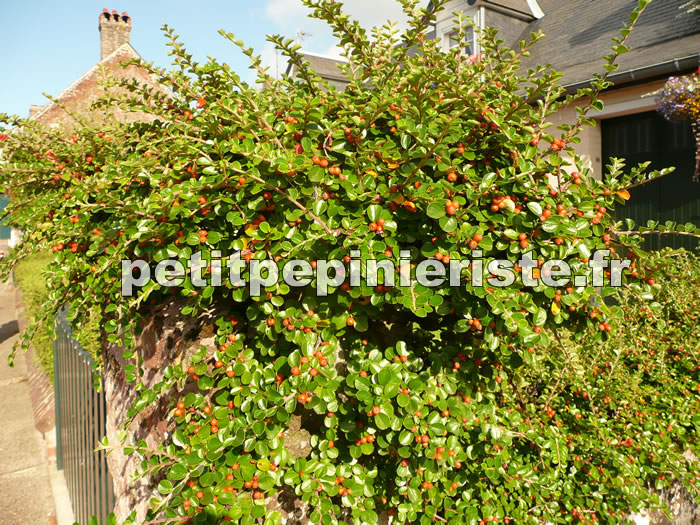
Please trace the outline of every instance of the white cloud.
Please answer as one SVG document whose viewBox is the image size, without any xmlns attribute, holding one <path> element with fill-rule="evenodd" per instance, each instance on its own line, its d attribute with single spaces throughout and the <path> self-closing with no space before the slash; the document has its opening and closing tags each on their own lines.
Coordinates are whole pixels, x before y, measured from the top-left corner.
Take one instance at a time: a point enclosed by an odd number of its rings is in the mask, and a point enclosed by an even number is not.
<svg viewBox="0 0 700 525">
<path fill-rule="evenodd" d="M 399 23 L 400 28 L 405 28 L 407 23 L 407 17 L 402 11 L 400 4 L 394 0 L 345 0 L 343 10 L 356 19 L 366 28 L 383 25 L 388 20 Z M 310 10 L 306 8 L 300 0 L 269 0 L 265 8 L 265 12 L 268 17 L 282 27 L 286 27 L 304 22 L 304 18 L 308 17 Z"/>
<path fill-rule="evenodd" d="M 334 44 L 322 53 L 324 55 L 330 57 L 337 58 L 341 58 L 343 50 L 338 46 Z"/>
<path fill-rule="evenodd" d="M 405 29 L 407 26 L 408 18 L 403 12 L 399 3 L 393 0 L 353 0 L 347 7 L 347 12 L 356 18 L 364 27 L 381 26 L 388 20 L 398 23 L 400 28 Z"/>
<path fill-rule="evenodd" d="M 261 51 L 257 51 L 261 58 L 262 62 L 261 64 L 263 68 L 268 68 L 267 73 L 274 78 L 276 77 L 280 77 L 286 72 L 288 59 L 280 53 L 276 53 L 274 45 L 270 42 L 266 42 Z M 249 68 L 246 72 L 241 74 L 241 77 L 252 86 L 256 86 L 257 71 Z"/>
<path fill-rule="evenodd" d="M 262 64 L 263 67 L 269 67 L 268 73 L 273 77 L 280 76 L 285 72 L 287 63 L 286 57 L 278 56 L 272 43 L 266 41 L 266 43 L 261 54 Z"/>
<path fill-rule="evenodd" d="M 264 10 L 266 16 L 276 27 L 275 33 L 279 33 L 288 38 L 296 39 L 298 31 L 302 31 L 306 34 L 301 41 L 302 50 L 340 58 L 342 50 L 338 47 L 331 30 L 325 22 L 310 18 L 311 11 L 299 0 L 267 0 Z M 389 20 L 399 24 L 400 29 L 406 28 L 408 18 L 402 11 L 400 4 L 395 0 L 345 0 L 343 10 L 363 26 L 368 29 L 374 26 L 382 26 Z M 263 65 L 270 66 L 270 72 L 274 77 L 276 59 L 273 45 L 267 42 L 262 52 Z M 278 70 L 281 75 L 286 69 L 287 62 L 285 57 L 279 56 Z"/>
<path fill-rule="evenodd" d="M 285 25 L 291 19 L 296 19 L 308 16 L 309 10 L 302 4 L 300 0 L 270 0 L 265 8 L 265 14 L 275 22 L 281 25 Z"/>
</svg>

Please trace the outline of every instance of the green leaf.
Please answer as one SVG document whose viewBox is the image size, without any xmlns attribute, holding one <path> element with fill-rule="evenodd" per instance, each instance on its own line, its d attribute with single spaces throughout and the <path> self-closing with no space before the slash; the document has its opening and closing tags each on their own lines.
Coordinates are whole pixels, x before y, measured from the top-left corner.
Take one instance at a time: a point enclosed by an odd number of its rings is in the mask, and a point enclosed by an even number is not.
<svg viewBox="0 0 700 525">
<path fill-rule="evenodd" d="M 198 388 L 203 391 L 209 390 L 213 385 L 214 381 L 213 380 L 210 376 L 201 376 L 198 382 Z"/>
<path fill-rule="evenodd" d="M 173 437 L 173 444 L 181 448 L 186 446 L 188 442 L 185 437 L 183 432 L 180 430 L 178 430 L 174 432 Z"/>
<path fill-rule="evenodd" d="M 542 224 L 542 229 L 547 232 L 549 233 L 553 233 L 557 231 L 559 227 L 560 223 L 555 219 L 551 218 Z"/>
<path fill-rule="evenodd" d="M 440 219 L 446 215 L 446 209 L 444 203 L 432 202 L 428 207 L 426 212 L 428 216 L 434 219 Z"/>
<path fill-rule="evenodd" d="M 390 399 L 396 397 L 399 391 L 400 386 L 399 383 L 394 381 L 386 385 L 383 393 L 385 398 Z"/>
<path fill-rule="evenodd" d="M 168 476 L 170 479 L 178 481 L 184 479 L 187 475 L 188 471 L 183 465 L 179 464 L 174 464 L 168 472 Z"/>
<path fill-rule="evenodd" d="M 413 434 L 407 431 L 407 430 L 403 430 L 399 436 L 399 443 L 402 445 L 406 446 L 410 444 L 413 440 L 414 439 Z"/>
<path fill-rule="evenodd" d="M 589 259 L 591 255 L 591 251 L 587 243 L 583 241 L 582 241 L 577 244 L 577 248 L 582 257 L 586 259 Z"/>
<path fill-rule="evenodd" d="M 382 412 L 374 416 L 374 421 L 377 427 L 381 430 L 386 430 L 391 424 L 391 420 L 389 416 Z"/>
<path fill-rule="evenodd" d="M 388 366 L 381 369 L 378 375 L 378 381 L 380 385 L 384 386 L 388 384 L 391 380 L 393 375 L 391 371 Z"/>
<path fill-rule="evenodd" d="M 539 308 L 535 314 L 533 321 L 533 323 L 537 326 L 541 326 L 545 323 L 547 318 L 547 314 L 546 310 Z"/>
<path fill-rule="evenodd" d="M 458 226 L 458 220 L 453 216 L 443 216 L 439 221 L 440 226 L 445 232 L 450 233 L 456 230 Z"/>
<path fill-rule="evenodd" d="M 528 209 L 530 209 L 532 213 L 533 213 L 538 216 L 541 216 L 543 211 L 541 204 L 537 202 L 528 202 L 527 205 Z"/>
</svg>

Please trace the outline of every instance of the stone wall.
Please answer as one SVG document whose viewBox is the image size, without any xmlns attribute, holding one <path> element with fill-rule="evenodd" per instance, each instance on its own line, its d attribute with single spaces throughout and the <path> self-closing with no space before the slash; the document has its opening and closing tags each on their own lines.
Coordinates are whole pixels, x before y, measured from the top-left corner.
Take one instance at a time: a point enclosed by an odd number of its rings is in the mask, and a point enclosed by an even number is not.
<svg viewBox="0 0 700 525">
<path fill-rule="evenodd" d="M 194 318 L 182 316 L 180 312 L 183 305 L 177 301 L 145 311 L 137 348 L 143 360 L 144 376 L 140 379 L 148 388 L 162 380 L 162 370 L 169 364 L 176 366 L 204 345 L 213 352 L 215 348 L 213 322 L 207 314 Z M 136 398 L 134 385 L 127 384 L 124 372 L 125 363 L 122 357 L 123 350 L 119 345 L 107 343 L 104 349 L 104 379 L 107 408 L 107 436 L 111 445 L 119 443 L 118 437 L 123 423 L 127 420 L 127 413 Z M 146 513 L 148 500 L 152 495 L 158 480 L 143 479 L 130 484 L 132 476 L 137 470 L 141 460 L 135 456 L 126 456 L 118 449 L 107 456 L 109 469 L 113 477 L 116 502 L 115 513 L 120 523 L 133 511 L 137 510 L 138 524 Z M 152 405 L 139 414 L 129 427 L 134 443 L 144 439 L 150 448 L 154 449 L 167 438 L 169 429 L 167 420 L 168 404 L 166 395 L 161 403 Z"/>
<path fill-rule="evenodd" d="M 143 360 L 144 375 L 141 379 L 146 386 L 153 386 L 162 379 L 162 370 L 168 365 L 179 366 L 204 345 L 212 355 L 216 349 L 214 320 L 218 315 L 213 311 L 194 318 L 184 316 L 180 313 L 184 303 L 178 299 L 167 304 L 151 307 L 142 313 L 141 332 L 137 340 L 137 349 Z M 148 507 L 148 501 L 156 491 L 156 485 L 160 479 L 142 479 L 132 483 L 132 477 L 140 466 L 141 458 L 136 456 L 126 456 L 118 449 L 107 456 L 108 466 L 113 477 L 116 501 L 115 512 L 120 524 L 133 510 L 137 511 L 137 523 L 141 523 Z M 127 385 L 125 378 L 121 346 L 107 343 L 104 349 L 104 380 L 107 405 L 107 434 L 110 444 L 117 445 L 122 424 L 127 420 L 127 411 L 136 398 L 134 385 Z M 130 425 L 129 430 L 133 435 L 132 443 L 143 439 L 152 450 L 168 439 L 172 428 L 168 421 L 168 408 L 175 396 L 165 394 L 160 403 L 156 403 L 144 410 Z M 671 522 L 660 512 L 631 516 L 634 525 L 700 525 L 700 507 L 681 486 L 662 492 L 662 498 L 670 507 L 675 519 Z M 310 436 L 318 430 L 321 421 L 311 413 L 299 411 L 295 413 L 285 434 L 285 444 L 292 458 L 307 457 L 311 451 Z M 288 487 L 284 489 L 266 501 L 268 509 L 281 511 L 283 525 L 307 525 L 310 510 Z M 393 521 L 387 514 L 380 516 L 381 525 L 388 525 Z M 347 522 L 353 522 L 348 509 Z"/>
<path fill-rule="evenodd" d="M 144 376 L 140 379 L 148 388 L 162 380 L 162 370 L 168 365 L 179 366 L 204 345 L 212 355 L 216 351 L 214 313 L 210 312 L 195 318 L 183 316 L 180 311 L 184 304 L 181 300 L 174 300 L 168 304 L 152 307 L 142 313 L 141 332 L 137 339 L 137 350 L 143 361 Z M 141 458 L 134 456 L 125 456 L 118 447 L 107 456 L 108 467 L 113 477 L 116 503 L 114 511 L 120 524 L 133 510 L 137 512 L 137 523 L 141 523 L 148 508 L 148 501 L 156 491 L 157 482 L 161 479 L 141 479 L 133 483 L 132 477 L 139 469 Z M 127 412 L 136 399 L 134 385 L 127 384 L 124 372 L 123 350 L 119 345 L 107 343 L 103 349 L 105 390 L 107 409 L 107 435 L 110 445 L 118 445 L 122 425 L 127 419 Z M 133 436 L 125 445 L 144 439 L 151 450 L 168 440 L 172 427 L 167 418 L 174 396 L 162 396 L 162 401 L 147 408 L 128 427 Z M 310 436 L 319 430 L 323 418 L 300 409 L 294 414 L 285 433 L 285 445 L 292 458 L 307 457 L 311 451 Z M 311 511 L 291 490 L 285 488 L 267 501 L 268 509 L 281 511 L 284 525 L 306 524 Z"/>
<path fill-rule="evenodd" d="M 638 522 L 636 525 L 643 525 L 646 523 L 649 525 L 700 525 L 700 505 L 694 501 L 691 495 L 685 488 L 680 485 L 676 485 L 662 493 L 662 499 L 669 507 L 671 511 L 673 519 L 669 520 L 664 513 L 657 511 L 650 514 L 647 522 Z"/>
</svg>

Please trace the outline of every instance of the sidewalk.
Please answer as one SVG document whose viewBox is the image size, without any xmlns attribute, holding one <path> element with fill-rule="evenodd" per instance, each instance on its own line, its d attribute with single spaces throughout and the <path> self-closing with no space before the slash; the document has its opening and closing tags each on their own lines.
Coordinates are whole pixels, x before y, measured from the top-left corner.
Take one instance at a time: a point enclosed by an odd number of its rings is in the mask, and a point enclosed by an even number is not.
<svg viewBox="0 0 700 525">
<path fill-rule="evenodd" d="M 2 428 L 0 434 L 0 524 L 5 525 L 36 525 L 57 523 L 50 481 L 50 472 L 42 434 L 36 430 L 30 398 L 27 370 L 24 355 L 20 353 L 17 357 L 14 368 L 9 368 L 6 360 L 18 336 L 15 308 L 14 289 L 11 283 L 0 283 L 0 424 Z"/>
</svg>

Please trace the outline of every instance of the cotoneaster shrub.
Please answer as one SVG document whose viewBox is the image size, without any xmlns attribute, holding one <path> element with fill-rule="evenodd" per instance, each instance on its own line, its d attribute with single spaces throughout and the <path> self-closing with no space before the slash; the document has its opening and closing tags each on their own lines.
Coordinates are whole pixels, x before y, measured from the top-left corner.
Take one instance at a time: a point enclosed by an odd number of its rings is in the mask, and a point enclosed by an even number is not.
<svg viewBox="0 0 700 525">
<path fill-rule="evenodd" d="M 29 254 L 50 247 L 56 254 L 48 274 L 52 296 L 39 318 L 48 319 L 63 305 L 70 306 L 78 324 L 91 309 L 101 309 L 109 341 L 123 343 L 127 378 L 140 393 L 133 415 L 172 390 L 169 441 L 155 451 L 138 442 L 104 443 L 144 457 L 143 472 L 160 480 L 147 523 L 278 523 L 281 515 L 266 505 L 282 490 L 304 501 L 313 522 L 375 523 L 390 515 L 397 523 L 619 523 L 630 512 L 656 505 L 652 490 L 678 480 L 696 494 L 697 465 L 683 455 L 697 447 L 697 354 L 677 347 L 680 360 L 669 361 L 649 332 L 628 332 L 624 320 L 649 313 L 667 324 L 675 306 L 653 298 L 665 258 L 647 255 L 640 247 L 648 229 L 632 230 L 612 220 L 608 212 L 629 198 L 626 188 L 644 179 L 643 167 L 624 174 L 622 161 L 614 161 L 600 183 L 587 172 L 575 152 L 580 126 L 592 124 L 585 111 L 602 107 L 597 93 L 610 85 L 601 74 L 590 87 L 567 97 L 557 83 L 561 75 L 544 67 L 521 72 L 520 60 L 541 35 L 513 50 L 504 48 L 490 29 L 481 36 L 483 54 L 473 57 L 443 52 L 424 36 L 442 0 L 427 13 L 413 0 L 400 0 L 412 21 L 404 36 L 388 25 L 368 34 L 345 15 L 337 1 L 304 0 L 334 31 L 352 64 L 344 67 L 352 83 L 343 93 L 330 88 L 305 64 L 290 40 L 270 38 L 299 68 L 299 78 L 271 79 L 251 51 L 225 33 L 250 56 L 261 86 L 249 87 L 225 63 L 195 63 L 169 29 L 175 69 L 148 67 L 169 93 L 122 81 L 120 95 L 101 103 L 151 115 L 146 123 L 80 127 L 71 135 L 5 116 L 18 129 L 2 142 L 2 181 L 13 196 L 10 218 L 26 235 L 5 269 Z M 152 282 L 131 298 L 120 295 L 121 259 L 188 259 L 193 251 L 240 251 L 245 259 L 347 259 L 354 248 L 366 259 L 398 261 L 399 249 L 410 249 L 412 258 L 465 259 L 478 248 L 486 258 L 517 260 L 528 251 L 537 260 L 566 259 L 577 274 L 590 275 L 589 256 L 602 247 L 635 263 L 622 281 L 638 304 L 609 287 L 471 286 L 467 270 L 464 287 L 340 287 L 327 297 L 317 297 L 314 285 L 292 289 L 280 283 L 253 298 L 245 287 L 194 287 L 189 278 L 180 286 L 165 289 Z M 141 362 L 134 331 L 142 304 L 167 302 L 181 297 L 183 317 L 209 310 L 217 312 L 217 348 L 203 348 L 187 362 L 167 365 L 164 382 L 151 389 L 139 384 Z M 552 131 L 547 118 L 561 106 L 582 101 L 579 121 Z M 311 452 L 295 458 L 285 437 L 299 420 L 310 435 Z M 609 73 L 647 2 L 642 0 L 606 60 Z M 668 224 L 660 229 L 693 235 L 694 227 Z M 677 327 L 660 328 L 671 338 Z"/>
<path fill-rule="evenodd" d="M 33 318 L 41 313 L 50 297 L 43 275 L 45 268 L 53 259 L 53 255 L 48 251 L 33 254 L 22 259 L 14 266 L 14 278 L 22 293 L 22 300 L 27 310 L 27 317 Z M 53 328 L 50 323 L 44 323 L 34 333 L 31 343 L 39 363 L 52 383 L 54 378 L 53 339 Z M 98 362 L 101 354 L 100 347 L 101 343 L 100 334 L 99 311 L 95 310 L 86 318 L 81 330 L 75 332 L 74 336 L 83 348 Z"/>
<path fill-rule="evenodd" d="M 43 280 L 37 279 L 37 275 L 41 275 L 42 269 L 53 259 L 48 253 L 40 253 L 25 258 L 14 267 L 14 279 L 22 293 L 22 300 L 27 312 L 27 316 L 32 318 L 39 313 L 47 300 L 48 291 Z M 53 333 L 49 324 L 40 327 L 35 333 L 31 342 L 36 355 L 37 360 L 52 382 L 54 373 L 53 366 Z"/>
</svg>

